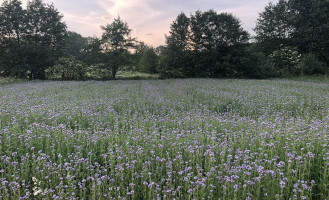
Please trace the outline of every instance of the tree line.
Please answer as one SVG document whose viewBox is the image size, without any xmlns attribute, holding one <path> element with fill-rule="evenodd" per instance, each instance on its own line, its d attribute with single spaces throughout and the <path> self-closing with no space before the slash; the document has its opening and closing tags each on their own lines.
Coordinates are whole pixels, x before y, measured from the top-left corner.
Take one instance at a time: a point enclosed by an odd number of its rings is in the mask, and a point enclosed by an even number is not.
<svg viewBox="0 0 329 200">
<path fill-rule="evenodd" d="M 132 30 L 119 16 L 110 23 L 101 27 L 103 32 L 101 37 L 83 37 L 79 33 L 68 31 L 62 15 L 52 4 L 46 4 L 41 0 L 29 0 L 25 9 L 20 0 L 5 0 L 0 7 L 0 76 L 12 76 L 21 78 L 38 79 L 82 80 L 88 78 L 115 78 L 119 71 L 136 71 L 148 73 L 158 73 L 163 78 L 206 77 L 218 78 L 223 77 L 263 78 L 320 74 L 328 74 L 329 58 L 329 2 L 325 0 L 280 0 L 276 3 L 269 3 L 258 17 L 253 37 L 242 28 L 240 20 L 232 14 L 226 13 L 218 13 L 213 10 L 203 11 L 197 11 L 188 16 L 182 11 L 171 24 L 169 33 L 166 37 L 166 44 L 155 48 L 147 45 L 143 42 L 131 37 Z"/>
</svg>

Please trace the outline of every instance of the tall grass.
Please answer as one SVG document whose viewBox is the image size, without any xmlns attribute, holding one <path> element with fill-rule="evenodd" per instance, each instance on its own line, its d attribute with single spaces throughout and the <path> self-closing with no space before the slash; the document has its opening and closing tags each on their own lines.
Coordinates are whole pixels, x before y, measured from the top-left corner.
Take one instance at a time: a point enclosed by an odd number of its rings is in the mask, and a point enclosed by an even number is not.
<svg viewBox="0 0 329 200">
<path fill-rule="evenodd" d="M 7 85 L 7 84 L 20 83 L 25 82 L 24 80 L 20 79 L 13 78 L 11 77 L 0 77 L 0 86 Z"/>
<path fill-rule="evenodd" d="M 44 82 L 9 85 L 0 88 L 0 199 L 228 199 L 329 199 L 329 140 L 328 136 L 329 118 L 329 107 L 328 84 L 279 80 L 272 81 L 240 80 L 188 79 L 184 80 L 163 80 L 87 82 Z"/>
</svg>

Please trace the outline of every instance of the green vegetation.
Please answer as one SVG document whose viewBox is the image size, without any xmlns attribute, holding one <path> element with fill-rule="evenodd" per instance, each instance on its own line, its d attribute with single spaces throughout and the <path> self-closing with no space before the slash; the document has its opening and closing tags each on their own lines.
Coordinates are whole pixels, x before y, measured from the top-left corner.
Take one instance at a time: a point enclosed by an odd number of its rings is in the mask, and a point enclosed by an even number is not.
<svg viewBox="0 0 329 200">
<path fill-rule="evenodd" d="M 0 87 L 0 199 L 134 199 L 268 199 L 307 199 L 311 200 L 326 199 L 329 195 L 329 139 L 328 135 L 329 117 L 328 81 L 324 82 L 280 80 L 259 80 L 177 79 L 173 80 L 87 81 L 83 82 L 68 81 L 40 82 L 16 84 Z"/>
<path fill-rule="evenodd" d="M 28 2 L 26 9 L 22 9 L 22 4 L 20 0 L 4 0 L 0 8 L 0 75 L 5 76 L 34 79 L 45 79 L 45 70 L 54 65 L 55 61 L 59 58 L 63 51 L 62 51 L 65 44 L 66 32 L 66 25 L 62 21 L 62 15 L 51 5 L 44 4 L 41 0 L 33 0 Z"/>
<path fill-rule="evenodd" d="M 0 86 L 6 85 L 8 84 L 19 83 L 26 82 L 25 80 L 14 78 L 9 77 L 9 78 L 0 77 Z"/>
<path fill-rule="evenodd" d="M 255 29 L 256 36 L 252 37 L 242 27 L 239 19 L 229 13 L 218 13 L 214 10 L 203 11 L 197 11 L 189 16 L 182 12 L 177 17 L 171 24 L 169 33 L 166 37 L 166 44 L 155 48 L 147 45 L 143 42 L 131 37 L 132 30 L 119 16 L 105 26 L 101 26 L 103 33 L 101 37 L 83 37 L 79 33 L 68 31 L 60 13 L 51 5 L 47 5 L 41 0 L 31 0 L 24 10 L 20 0 L 5 0 L 0 7 L 0 76 L 9 77 L 17 77 L 27 79 L 45 79 L 80 80 L 93 79 L 98 77 L 115 79 L 119 71 L 141 72 L 151 74 L 158 74 L 162 78 L 189 78 L 193 77 L 216 78 L 266 78 L 300 76 L 321 75 L 329 73 L 329 27 L 329 0 L 280 0 L 276 3 L 269 3 L 259 15 Z M 55 74 L 59 71 L 58 61 L 75 58 L 84 69 L 79 68 L 79 72 L 70 72 L 71 76 Z M 71 65 L 69 72 L 75 66 Z"/>
<path fill-rule="evenodd" d="M 329 82 L 329 78 L 328 75 L 315 75 L 311 76 L 298 76 L 288 78 L 291 80 L 300 81 L 309 82 L 313 82 L 328 83 Z"/>
<path fill-rule="evenodd" d="M 296 200 L 301 199 L 320 200 L 329 198 L 329 98 L 328 94 L 329 78 L 329 0 L 280 0 L 276 3 L 269 3 L 259 16 L 255 29 L 256 35 L 251 42 L 249 33 L 242 28 L 240 21 L 231 13 L 218 13 L 213 10 L 195 12 L 188 16 L 181 12 L 170 26 L 170 31 L 166 38 L 166 44 L 155 48 L 133 38 L 128 24 L 119 17 L 101 28 L 103 32 L 102 37 L 84 37 L 77 33 L 68 31 L 62 15 L 53 5 L 46 4 L 41 0 L 30 0 L 24 9 L 20 0 L 5 0 L 0 7 L 0 200 L 23 199 L 209 199 L 237 200 L 241 199 Z M 60 81 L 40 81 L 26 82 L 27 79 L 64 80 Z M 267 80 L 235 79 L 237 78 L 254 78 Z M 155 80 L 167 78 L 186 78 L 169 80 Z"/>
<path fill-rule="evenodd" d="M 307 66 L 307 67 L 303 73 L 307 75 L 328 73 L 329 61 L 329 42 L 328 38 L 329 24 L 329 1 L 325 0 L 316 0 L 312 1 L 306 0 L 279 0 L 276 4 L 270 3 L 265 7 L 265 11 L 261 12 L 255 28 L 256 36 L 256 44 L 258 49 L 267 55 L 269 55 L 282 48 L 295 48 L 302 56 L 302 65 Z M 316 65 L 310 65 L 308 61 L 311 56 Z M 283 75 L 294 75 L 294 72 L 293 72 Z"/>
<path fill-rule="evenodd" d="M 56 62 L 54 66 L 46 70 L 46 77 L 49 79 L 71 80 L 84 80 L 86 72 L 86 68 L 83 62 L 78 60 L 74 57 L 70 57 L 66 58 L 61 58 Z"/>
<path fill-rule="evenodd" d="M 104 52 L 105 64 L 105 68 L 110 69 L 113 80 L 115 78 L 116 74 L 122 66 L 126 65 L 127 61 L 129 57 L 129 49 L 133 47 L 134 39 L 131 38 L 131 29 L 129 29 L 128 24 L 124 22 L 119 17 L 112 22 L 112 23 L 105 26 L 101 27 L 104 32 L 102 36 L 101 43 L 101 48 Z"/>
<path fill-rule="evenodd" d="M 152 74 L 139 72 L 123 71 L 119 71 L 117 74 L 117 78 L 120 79 L 157 79 L 159 78 L 159 74 Z"/>
</svg>

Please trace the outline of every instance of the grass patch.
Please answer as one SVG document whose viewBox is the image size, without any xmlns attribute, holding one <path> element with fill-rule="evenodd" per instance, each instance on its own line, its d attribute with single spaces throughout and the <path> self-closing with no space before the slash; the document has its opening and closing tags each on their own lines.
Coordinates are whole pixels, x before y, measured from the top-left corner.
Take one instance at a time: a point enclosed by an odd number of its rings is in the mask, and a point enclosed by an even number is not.
<svg viewBox="0 0 329 200">
<path fill-rule="evenodd" d="M 8 77 L 0 77 L 0 86 L 6 85 L 8 84 L 19 83 L 26 82 L 26 80 L 19 79 Z"/>
<path fill-rule="evenodd" d="M 329 79 L 328 75 L 314 75 L 312 76 L 302 76 L 288 78 L 291 80 L 298 81 L 317 82 L 329 83 Z"/>
<path fill-rule="evenodd" d="M 139 72 L 127 71 L 119 71 L 117 74 L 116 78 L 119 79 L 130 79 L 134 80 L 139 79 L 158 79 L 159 75 L 160 74 L 151 74 Z"/>
</svg>

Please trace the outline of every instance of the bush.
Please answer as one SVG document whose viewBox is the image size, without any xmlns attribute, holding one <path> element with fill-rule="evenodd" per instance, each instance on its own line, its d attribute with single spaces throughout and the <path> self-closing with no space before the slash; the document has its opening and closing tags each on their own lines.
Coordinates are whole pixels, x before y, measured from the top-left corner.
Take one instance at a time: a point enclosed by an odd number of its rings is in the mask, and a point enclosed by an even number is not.
<svg viewBox="0 0 329 200">
<path fill-rule="evenodd" d="M 100 63 L 99 64 L 89 65 L 90 66 L 86 67 L 86 71 L 85 75 L 87 79 L 89 79 L 106 80 L 111 79 L 110 75 L 110 71 L 106 69 L 104 64 Z"/>
<path fill-rule="evenodd" d="M 26 79 L 31 78 L 31 71 L 29 70 L 29 66 L 21 65 L 16 65 L 18 66 L 14 66 L 11 70 L 10 76 L 13 77 L 22 79 Z"/>
<path fill-rule="evenodd" d="M 183 72 L 182 73 L 182 68 L 173 68 L 172 65 L 172 60 L 166 55 L 160 57 L 158 63 L 157 70 L 160 74 L 160 77 L 158 77 L 162 79 L 173 78 L 184 78 L 185 76 Z"/>
<path fill-rule="evenodd" d="M 325 74 L 325 68 L 324 64 L 320 61 L 318 59 L 314 54 L 305 54 L 307 55 L 303 55 L 301 59 L 301 68 L 304 76 L 305 75 L 321 74 Z"/>
<path fill-rule="evenodd" d="M 73 57 L 69 57 L 67 58 L 60 58 L 53 67 L 50 68 L 46 70 L 46 73 L 47 79 L 52 79 L 71 80 L 83 80 L 85 76 L 86 68 L 83 62 L 80 61 Z"/>
<path fill-rule="evenodd" d="M 254 69 L 252 70 L 251 77 L 253 78 L 257 78 L 261 79 L 277 77 L 279 76 L 279 74 L 272 62 L 263 54 L 262 53 L 258 53 L 254 63 Z"/>
<path fill-rule="evenodd" d="M 268 78 L 277 77 L 278 75 L 277 70 L 275 70 L 275 68 L 273 64 L 265 54 L 255 49 L 255 46 L 250 46 L 247 50 L 245 54 L 245 59 L 244 64 L 242 69 L 244 77 L 251 78 L 263 79 Z"/>
<path fill-rule="evenodd" d="M 275 51 L 271 54 L 269 56 L 270 61 L 272 62 L 275 68 L 278 72 L 280 77 L 281 76 L 301 75 L 302 72 L 300 60 L 301 56 L 295 47 L 283 47 L 280 49 Z"/>
</svg>

